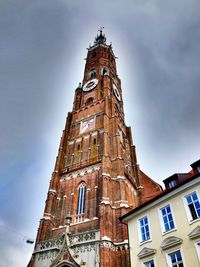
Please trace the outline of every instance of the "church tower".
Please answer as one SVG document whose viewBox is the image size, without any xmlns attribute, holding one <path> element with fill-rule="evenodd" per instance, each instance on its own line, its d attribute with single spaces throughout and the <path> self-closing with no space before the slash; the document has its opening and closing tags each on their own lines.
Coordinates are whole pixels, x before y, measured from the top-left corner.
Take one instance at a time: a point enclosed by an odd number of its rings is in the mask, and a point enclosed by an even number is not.
<svg viewBox="0 0 200 267">
<path fill-rule="evenodd" d="M 130 267 L 128 237 L 126 225 L 122 224 L 118 218 L 144 201 L 146 194 L 161 190 L 159 185 L 154 182 L 141 171 L 137 163 L 135 147 L 132 141 L 131 128 L 126 126 L 124 119 L 124 112 L 121 82 L 117 74 L 115 58 L 111 45 L 107 45 L 105 36 L 101 29 L 93 44 L 88 49 L 83 80 L 75 91 L 72 113 L 68 112 L 65 128 L 62 136 L 54 170 L 51 179 L 43 216 L 40 222 L 34 251 L 28 267 L 76 267 L 80 266 L 95 267 Z"/>
</svg>

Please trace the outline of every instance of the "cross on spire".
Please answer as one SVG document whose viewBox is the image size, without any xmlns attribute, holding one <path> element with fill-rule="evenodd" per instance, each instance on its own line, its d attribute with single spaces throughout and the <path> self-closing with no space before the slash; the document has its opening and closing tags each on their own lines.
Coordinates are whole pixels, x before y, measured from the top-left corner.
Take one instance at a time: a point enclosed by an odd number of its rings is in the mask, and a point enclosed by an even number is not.
<svg viewBox="0 0 200 267">
<path fill-rule="evenodd" d="M 103 32 L 104 27 L 100 27 L 100 29 L 98 30 L 100 33 L 101 36 L 102 34 L 102 30 Z"/>
</svg>

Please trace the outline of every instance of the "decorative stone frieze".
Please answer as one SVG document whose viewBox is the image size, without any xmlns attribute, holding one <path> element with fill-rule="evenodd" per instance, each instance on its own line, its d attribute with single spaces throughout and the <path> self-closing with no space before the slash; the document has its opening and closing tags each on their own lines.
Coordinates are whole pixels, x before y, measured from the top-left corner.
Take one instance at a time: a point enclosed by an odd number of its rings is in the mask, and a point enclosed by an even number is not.
<svg viewBox="0 0 200 267">
<path fill-rule="evenodd" d="M 52 260 L 55 259 L 58 253 L 58 251 L 56 250 L 52 251 L 45 251 L 41 253 L 40 252 L 37 256 L 38 261 L 45 261 L 46 259 L 50 260 L 48 259 Z"/>
<path fill-rule="evenodd" d="M 64 180 L 66 180 L 78 177 L 79 176 L 81 177 L 87 174 L 95 172 L 101 169 L 101 165 L 100 163 L 98 164 L 92 165 L 88 167 L 84 168 L 81 169 L 70 173 L 63 176 L 62 177 L 61 179 Z"/>
<path fill-rule="evenodd" d="M 80 234 L 72 235 L 71 234 L 69 238 L 71 243 L 72 244 L 74 244 L 72 245 L 82 242 L 87 242 L 92 240 L 95 241 L 93 240 L 98 240 L 98 232 L 94 231 L 96 232 L 88 232 Z"/>
<path fill-rule="evenodd" d="M 55 249 L 59 249 L 62 245 L 64 238 L 64 236 L 59 237 L 61 238 L 57 238 L 46 240 L 48 241 L 43 241 L 37 244 L 35 251 L 35 252 L 39 252 Z"/>
<path fill-rule="evenodd" d="M 102 247 L 108 248 L 114 251 L 125 250 L 129 249 L 128 241 L 127 240 L 124 242 L 116 243 L 109 240 L 101 240 L 99 243 L 101 248 Z"/>
</svg>

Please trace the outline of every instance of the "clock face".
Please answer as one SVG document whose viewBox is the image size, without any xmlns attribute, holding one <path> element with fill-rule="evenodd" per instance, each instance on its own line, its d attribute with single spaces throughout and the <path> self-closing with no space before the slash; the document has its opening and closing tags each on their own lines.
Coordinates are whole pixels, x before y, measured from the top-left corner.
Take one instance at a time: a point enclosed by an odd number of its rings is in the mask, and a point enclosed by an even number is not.
<svg viewBox="0 0 200 267">
<path fill-rule="evenodd" d="M 94 78 L 95 79 L 92 79 L 85 83 L 83 87 L 83 91 L 87 92 L 90 91 L 96 87 L 98 83 L 98 79 Z"/>
<path fill-rule="evenodd" d="M 121 101 L 121 97 L 119 92 L 115 84 L 113 82 L 113 90 L 116 97 L 118 101 Z"/>
<path fill-rule="evenodd" d="M 90 130 L 94 128 L 95 126 L 95 118 L 92 118 L 86 121 L 83 121 L 81 124 L 80 130 L 80 134 L 81 134 Z"/>
</svg>

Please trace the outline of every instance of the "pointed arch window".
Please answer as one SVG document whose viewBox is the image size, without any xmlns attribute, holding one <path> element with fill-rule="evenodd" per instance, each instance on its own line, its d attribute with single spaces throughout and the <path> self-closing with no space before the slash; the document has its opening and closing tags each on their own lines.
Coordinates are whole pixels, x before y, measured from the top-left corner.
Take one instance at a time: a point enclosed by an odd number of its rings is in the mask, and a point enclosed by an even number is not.
<svg viewBox="0 0 200 267">
<path fill-rule="evenodd" d="M 96 77 L 96 71 L 97 70 L 93 69 L 89 72 L 89 78 L 92 79 Z"/>
<path fill-rule="evenodd" d="M 86 193 L 86 185 L 83 183 L 81 183 L 78 188 L 78 197 L 77 210 L 77 214 L 79 215 L 84 214 L 85 210 Z"/>
<path fill-rule="evenodd" d="M 94 98 L 93 97 L 89 97 L 86 101 L 85 104 L 86 106 L 92 104 L 94 100 Z"/>
<path fill-rule="evenodd" d="M 105 76 L 109 75 L 109 71 L 105 66 L 102 70 L 102 75 Z"/>
</svg>

